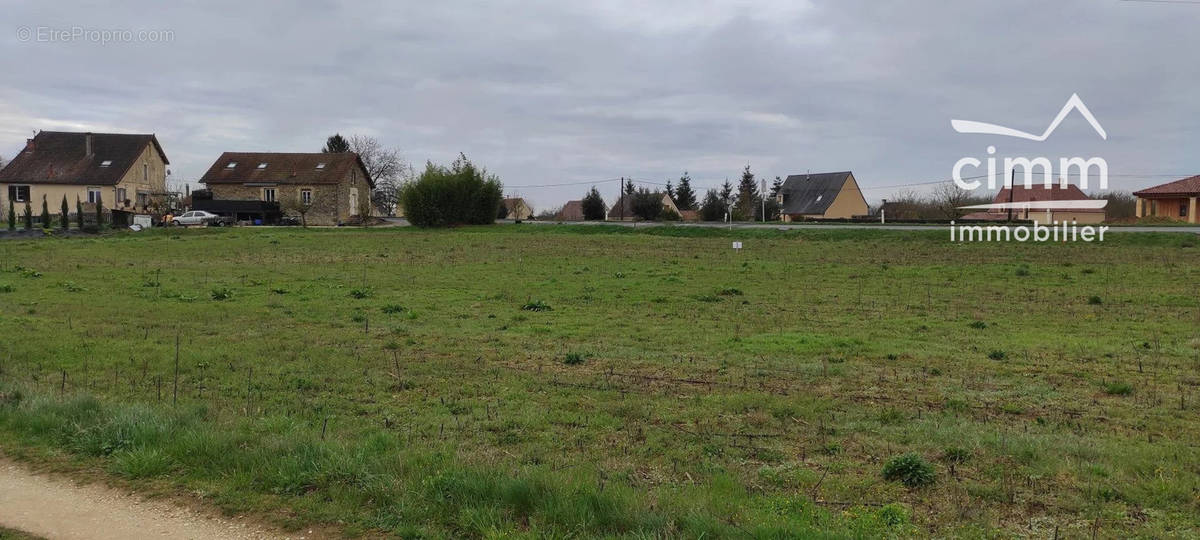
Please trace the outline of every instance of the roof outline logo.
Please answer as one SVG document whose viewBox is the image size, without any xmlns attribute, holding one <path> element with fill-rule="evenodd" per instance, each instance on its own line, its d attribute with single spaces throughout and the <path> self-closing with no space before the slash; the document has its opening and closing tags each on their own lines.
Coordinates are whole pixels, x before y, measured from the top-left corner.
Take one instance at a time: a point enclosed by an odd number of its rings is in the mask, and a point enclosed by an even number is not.
<svg viewBox="0 0 1200 540">
<path fill-rule="evenodd" d="M 1077 93 L 1073 93 L 1055 118 L 1042 134 L 1038 135 L 999 125 L 990 123 L 967 120 L 952 119 L 951 123 L 956 132 L 967 134 L 981 134 L 1005 136 L 1043 142 L 1054 132 L 1071 111 L 1077 111 L 1083 116 L 1102 139 L 1107 140 L 1107 134 L 1105 130 L 1081 99 Z"/>
</svg>

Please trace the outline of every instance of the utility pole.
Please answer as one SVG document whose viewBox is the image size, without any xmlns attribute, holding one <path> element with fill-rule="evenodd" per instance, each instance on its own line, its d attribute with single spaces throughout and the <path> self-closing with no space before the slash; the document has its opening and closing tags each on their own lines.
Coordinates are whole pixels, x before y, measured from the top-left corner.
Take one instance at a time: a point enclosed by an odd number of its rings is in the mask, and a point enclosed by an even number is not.
<svg viewBox="0 0 1200 540">
<path fill-rule="evenodd" d="M 1009 186 L 1010 194 L 1008 213 L 1008 222 L 1012 223 L 1013 219 L 1013 210 L 1012 205 L 1014 201 L 1015 187 L 1015 167 L 1011 170 Z"/>
<path fill-rule="evenodd" d="M 766 181 L 765 177 L 761 179 L 760 199 L 761 205 L 762 222 L 766 223 L 765 203 L 766 195 Z"/>
<path fill-rule="evenodd" d="M 620 208 L 620 220 L 624 222 L 624 211 L 625 205 L 627 201 L 625 199 L 626 195 L 624 187 L 625 183 L 624 177 L 621 177 L 620 190 L 618 200 Z"/>
</svg>

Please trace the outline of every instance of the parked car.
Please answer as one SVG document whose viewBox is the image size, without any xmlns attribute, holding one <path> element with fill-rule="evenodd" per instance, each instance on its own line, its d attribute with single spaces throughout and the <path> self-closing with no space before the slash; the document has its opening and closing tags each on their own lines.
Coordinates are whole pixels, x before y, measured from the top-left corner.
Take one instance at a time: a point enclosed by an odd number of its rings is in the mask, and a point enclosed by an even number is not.
<svg viewBox="0 0 1200 540">
<path fill-rule="evenodd" d="M 173 219 L 172 225 L 177 226 L 202 226 L 207 225 L 222 226 L 230 224 L 231 220 L 209 212 L 196 210 L 187 212 Z"/>
</svg>

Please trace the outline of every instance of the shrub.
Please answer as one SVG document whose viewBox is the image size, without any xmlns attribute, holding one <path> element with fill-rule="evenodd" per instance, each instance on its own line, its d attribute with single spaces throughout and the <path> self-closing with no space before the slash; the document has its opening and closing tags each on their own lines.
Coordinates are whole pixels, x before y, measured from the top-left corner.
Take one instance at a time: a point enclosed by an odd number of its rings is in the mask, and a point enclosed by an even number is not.
<svg viewBox="0 0 1200 540">
<path fill-rule="evenodd" d="M 521 309 L 528 311 L 540 312 L 547 311 L 552 311 L 552 307 L 546 303 L 541 300 L 537 300 L 535 301 L 529 302 L 523 305 Z"/>
<path fill-rule="evenodd" d="M 1096 295 L 1088 297 L 1088 305 L 1101 305 L 1103 302 L 1101 297 Z"/>
<path fill-rule="evenodd" d="M 979 329 L 986 329 L 987 325 L 985 321 L 975 320 L 977 321 L 973 321 L 968 325 L 972 328 Z"/>
<path fill-rule="evenodd" d="M 1006 360 L 1007 356 L 1006 352 L 1002 350 L 993 350 L 988 353 L 988 358 L 992 360 L 999 361 Z"/>
<path fill-rule="evenodd" d="M 910 519 L 910 512 L 903 504 L 897 503 L 891 503 L 883 506 L 879 509 L 877 514 L 882 522 L 891 527 L 895 527 L 907 524 Z"/>
<path fill-rule="evenodd" d="M 943 451 L 942 460 L 949 463 L 960 464 L 964 463 L 970 459 L 972 453 L 968 450 L 960 447 L 948 447 Z"/>
<path fill-rule="evenodd" d="M 15 287 L 10 284 L 0 284 L 0 293 L 10 293 L 15 292 Z"/>
<path fill-rule="evenodd" d="M 1106 384 L 1105 389 L 1106 393 L 1110 395 L 1119 395 L 1123 396 L 1132 394 L 1133 388 L 1131 384 L 1125 382 L 1121 382 L 1113 382 Z"/>
<path fill-rule="evenodd" d="M 718 294 L 722 296 L 742 296 L 743 292 L 736 288 L 728 288 L 721 290 Z"/>
<path fill-rule="evenodd" d="M 461 153 L 459 157 L 448 167 L 428 163 L 425 170 L 417 180 L 405 186 L 401 193 L 401 202 L 408 220 L 414 225 L 421 227 L 443 227 L 467 224 L 494 224 L 502 199 L 502 185 L 496 176 L 487 174 L 486 170 L 475 166 Z"/>
<path fill-rule="evenodd" d="M 1023 277 L 1030 276 L 1031 273 L 1028 267 L 1020 267 L 1015 272 L 1017 276 Z"/>
<path fill-rule="evenodd" d="M 658 192 L 653 192 L 646 188 L 640 188 L 631 195 L 631 210 L 634 216 L 642 220 L 651 221 L 657 220 L 662 214 L 664 207 L 662 203 L 663 194 Z"/>
<path fill-rule="evenodd" d="M 371 297 L 374 294 L 370 288 L 363 287 L 361 288 L 355 288 L 350 291 L 350 296 L 356 299 L 363 299 Z"/>
<path fill-rule="evenodd" d="M 882 472 L 884 479 L 890 481 L 898 481 L 911 488 L 918 488 L 933 484 L 936 479 L 936 474 L 933 466 L 922 457 L 914 452 L 890 458 L 885 465 Z"/>
<path fill-rule="evenodd" d="M 52 221 L 51 216 L 48 209 L 48 203 L 47 196 L 43 193 L 43 198 L 40 219 L 41 225 L 43 229 L 50 229 L 52 226 Z"/>
<path fill-rule="evenodd" d="M 26 200 L 24 206 L 23 219 L 24 229 L 28 231 L 32 229 L 33 222 L 33 218 L 32 209 L 28 200 Z"/>
<path fill-rule="evenodd" d="M 69 208 L 67 199 L 65 194 L 61 200 L 60 213 L 60 225 L 63 230 L 68 230 L 70 226 L 69 217 Z"/>
<path fill-rule="evenodd" d="M 401 313 L 406 309 L 402 306 L 397 304 L 390 304 L 382 307 L 381 311 L 386 314 L 397 314 Z"/>
<path fill-rule="evenodd" d="M 10 197 L 8 203 L 7 222 L 8 230 L 11 231 L 15 230 L 16 226 L 16 217 L 13 200 Z"/>
<path fill-rule="evenodd" d="M 212 300 L 221 301 L 229 299 L 233 297 L 233 291 L 227 288 L 220 288 L 214 289 L 210 292 Z"/>
<path fill-rule="evenodd" d="M 672 208 L 664 207 L 662 211 L 660 216 L 660 220 L 670 222 L 677 222 L 682 220 L 682 216 Z"/>
<path fill-rule="evenodd" d="M 581 353 L 571 352 L 572 353 L 567 353 L 564 359 L 564 364 L 571 365 L 575 365 L 582 364 L 585 359 Z"/>
</svg>

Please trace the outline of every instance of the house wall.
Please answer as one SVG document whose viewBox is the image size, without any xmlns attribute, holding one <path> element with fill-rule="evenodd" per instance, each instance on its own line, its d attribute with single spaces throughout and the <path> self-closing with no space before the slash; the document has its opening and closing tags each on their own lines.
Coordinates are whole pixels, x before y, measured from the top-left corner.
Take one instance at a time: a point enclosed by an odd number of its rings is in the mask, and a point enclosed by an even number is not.
<svg viewBox="0 0 1200 540">
<path fill-rule="evenodd" d="M 9 185 L 30 186 L 30 200 L 34 216 L 40 216 L 43 194 L 46 198 L 50 213 L 57 215 L 60 211 L 62 198 L 66 196 L 71 212 L 74 212 L 76 199 L 87 203 L 88 188 L 99 189 L 104 207 L 109 209 L 146 211 L 147 209 L 137 204 L 137 193 L 140 191 L 148 194 L 147 205 L 152 206 L 155 198 L 161 198 L 166 189 L 166 164 L 152 144 L 147 146 L 139 157 L 117 184 L 108 186 L 90 185 L 39 184 L 26 182 L 6 184 L 0 184 L 0 214 L 6 213 L 8 205 L 8 189 Z M 118 201 L 117 194 L 122 187 L 130 205 L 125 205 L 123 200 Z M 23 203 L 16 203 L 14 210 L 19 216 L 23 213 Z"/>
<path fill-rule="evenodd" d="M 1075 222 L 1079 224 L 1096 224 L 1103 223 L 1106 217 L 1104 212 L 1052 211 L 1048 213 L 1044 210 L 1031 209 L 1027 211 L 1023 217 L 1038 224 L 1045 225 L 1051 224 L 1056 221 L 1060 223 L 1066 223 Z"/>
<path fill-rule="evenodd" d="M 1137 216 L 1161 218 L 1192 223 L 1200 222 L 1197 215 L 1197 198 L 1137 198 Z M 1186 217 L 1181 215 L 1181 209 L 1185 209 L 1187 213 Z"/>
<path fill-rule="evenodd" d="M 853 176 L 849 175 L 834 201 L 828 208 L 823 216 L 817 216 L 818 218 L 833 219 L 843 219 L 868 214 L 869 210 L 868 206 Z"/>
<path fill-rule="evenodd" d="M 283 213 L 289 215 L 300 215 L 293 209 L 299 200 L 301 191 L 307 189 L 312 189 L 312 204 L 305 218 L 308 225 L 337 225 L 341 216 L 349 212 L 339 211 L 342 198 L 338 185 L 332 184 L 304 185 L 279 184 L 272 186 L 249 186 L 242 184 L 213 184 L 208 186 L 216 200 L 263 200 L 263 188 L 270 187 L 276 189 L 276 200 L 280 202 Z"/>
</svg>

